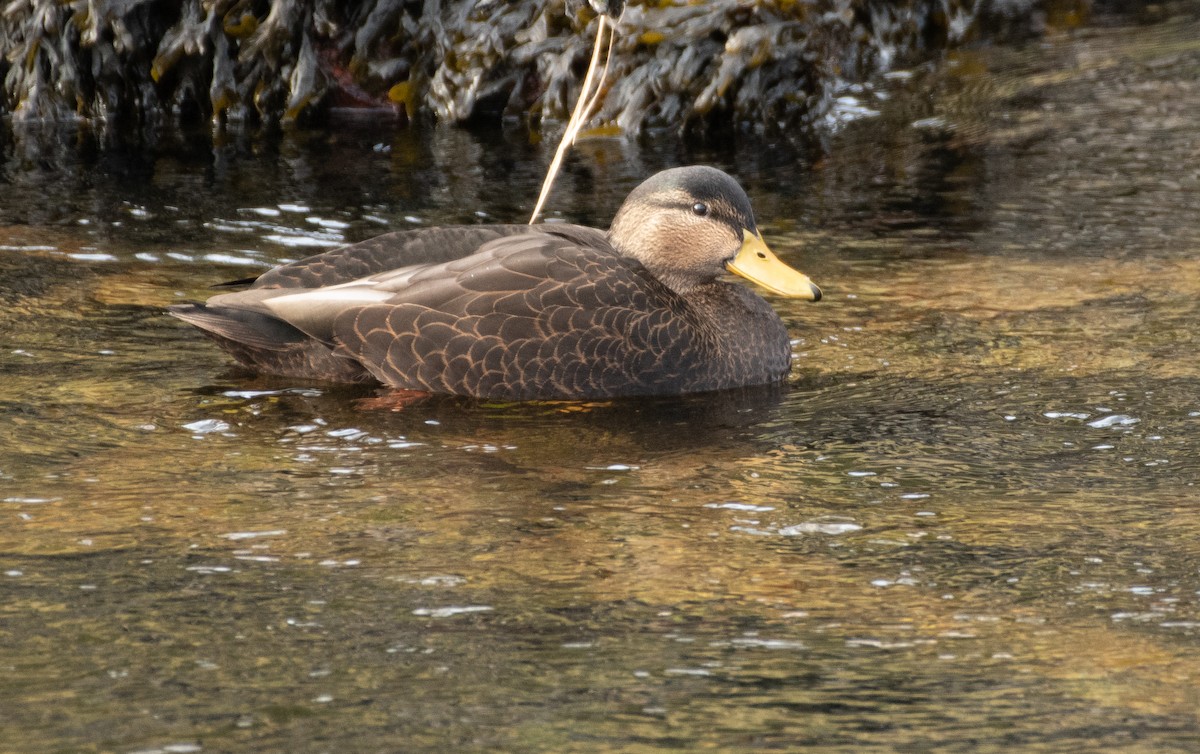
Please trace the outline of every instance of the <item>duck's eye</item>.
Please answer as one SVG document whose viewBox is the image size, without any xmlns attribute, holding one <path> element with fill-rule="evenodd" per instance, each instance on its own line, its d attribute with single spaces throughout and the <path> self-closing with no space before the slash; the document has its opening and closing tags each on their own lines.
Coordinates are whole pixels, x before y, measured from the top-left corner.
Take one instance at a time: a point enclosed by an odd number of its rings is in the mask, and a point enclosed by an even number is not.
<svg viewBox="0 0 1200 754">
<path fill-rule="evenodd" d="M 709 212 L 709 209 L 706 203 L 700 202 L 696 202 L 692 207 L 693 213 L 699 216 L 707 216 Z"/>
</svg>

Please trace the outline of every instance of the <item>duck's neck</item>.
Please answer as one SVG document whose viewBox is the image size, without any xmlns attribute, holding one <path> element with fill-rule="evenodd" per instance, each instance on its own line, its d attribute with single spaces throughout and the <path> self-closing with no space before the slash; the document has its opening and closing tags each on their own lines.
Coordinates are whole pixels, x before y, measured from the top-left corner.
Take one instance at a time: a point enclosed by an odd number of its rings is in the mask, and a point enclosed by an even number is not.
<svg viewBox="0 0 1200 754">
<path fill-rule="evenodd" d="M 643 236 L 634 231 L 630 233 L 615 233 L 618 226 L 615 221 L 607 236 L 609 244 L 622 256 L 634 259 L 641 263 L 656 279 L 681 296 L 690 297 L 712 285 L 718 284 L 714 277 L 703 278 L 696 270 L 680 266 L 678 255 L 668 264 L 662 261 L 668 257 L 654 247 L 658 238 L 649 234 Z"/>
</svg>

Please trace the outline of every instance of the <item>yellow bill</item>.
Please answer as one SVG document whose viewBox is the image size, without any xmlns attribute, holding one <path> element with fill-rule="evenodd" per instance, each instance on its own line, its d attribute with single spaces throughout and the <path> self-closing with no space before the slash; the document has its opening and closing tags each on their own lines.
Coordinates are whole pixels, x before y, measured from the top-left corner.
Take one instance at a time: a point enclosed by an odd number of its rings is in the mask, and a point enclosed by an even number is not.
<svg viewBox="0 0 1200 754">
<path fill-rule="evenodd" d="M 822 295 L 820 290 L 808 277 L 780 261 L 766 245 L 760 235 L 749 230 L 743 230 L 744 242 L 736 257 L 726 265 L 727 269 L 779 295 L 815 301 L 819 301 Z"/>
</svg>

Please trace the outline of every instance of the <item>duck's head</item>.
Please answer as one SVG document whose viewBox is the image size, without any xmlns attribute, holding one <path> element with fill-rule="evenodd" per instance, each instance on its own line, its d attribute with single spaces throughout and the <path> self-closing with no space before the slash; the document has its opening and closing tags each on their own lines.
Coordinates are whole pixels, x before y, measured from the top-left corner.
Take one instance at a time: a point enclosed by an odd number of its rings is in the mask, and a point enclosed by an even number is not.
<svg viewBox="0 0 1200 754">
<path fill-rule="evenodd" d="M 726 270 L 740 275 L 779 295 L 815 301 L 821 299 L 821 291 L 808 277 L 781 262 L 766 245 L 758 231 L 748 197 L 736 181 L 721 170 L 704 166 L 691 166 L 665 170 L 651 177 L 631 192 L 615 216 L 609 231 L 609 240 L 620 253 L 638 260 L 661 281 L 679 293 L 685 293 L 712 282 Z"/>
</svg>

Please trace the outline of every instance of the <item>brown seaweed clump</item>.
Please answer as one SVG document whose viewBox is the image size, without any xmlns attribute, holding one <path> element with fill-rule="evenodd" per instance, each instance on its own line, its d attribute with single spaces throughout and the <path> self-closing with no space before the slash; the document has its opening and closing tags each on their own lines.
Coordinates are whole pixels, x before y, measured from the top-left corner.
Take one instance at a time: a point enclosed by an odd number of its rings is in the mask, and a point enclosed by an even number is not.
<svg viewBox="0 0 1200 754">
<path fill-rule="evenodd" d="M 149 125 L 186 120 L 288 122 L 320 114 L 331 107 L 382 108 L 408 119 L 427 117 L 454 123 L 525 115 L 535 121 L 567 118 L 589 55 L 596 15 L 576 0 L 368 0 L 182 0 L 10 0 L 0 12 L 0 110 L 19 120 L 85 119 Z M 747 125 L 785 130 L 810 124 L 827 110 L 838 87 L 904 60 L 918 59 L 962 40 L 972 30 L 977 4 L 971 0 L 780 0 L 753 2 L 742 0 L 646 0 L 629 4 L 618 27 L 605 96 L 591 124 L 616 133 L 635 134 L 647 126 Z"/>
</svg>

